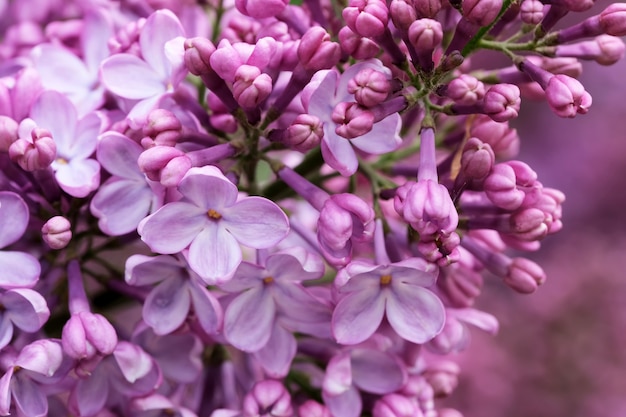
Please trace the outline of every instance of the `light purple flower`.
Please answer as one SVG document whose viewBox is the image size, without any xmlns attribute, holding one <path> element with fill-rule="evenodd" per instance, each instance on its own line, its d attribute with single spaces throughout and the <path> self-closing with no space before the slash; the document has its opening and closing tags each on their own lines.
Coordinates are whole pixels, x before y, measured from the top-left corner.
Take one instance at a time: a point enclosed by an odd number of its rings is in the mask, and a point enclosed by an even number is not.
<svg viewBox="0 0 626 417">
<path fill-rule="evenodd" d="M 426 288 L 434 284 L 437 274 L 433 266 L 418 258 L 413 258 L 387 265 L 376 265 L 363 261 L 354 261 L 337 273 L 336 284 L 341 297 L 333 313 L 332 324 L 334 336 L 339 343 L 349 345 L 361 343 L 374 334 L 385 317 L 397 334 L 404 339 L 419 344 L 428 341 L 440 332 L 444 324 L 445 317 L 443 304 L 438 297 Z"/>
<path fill-rule="evenodd" d="M 170 256 L 149 257 L 142 255 L 133 255 L 126 261 L 126 282 L 131 285 L 149 285 L 158 283 L 149 294 L 143 305 L 143 319 L 154 331 L 158 335 L 165 335 L 173 332 L 184 323 L 192 306 L 204 331 L 208 334 L 215 334 L 222 326 L 222 309 L 214 295 L 201 285 L 200 278 L 194 273 L 188 270 L 185 262 Z"/>
<path fill-rule="evenodd" d="M 17 327 L 23 331 L 30 333 L 38 331 L 41 327 L 48 320 L 50 313 L 44 297 L 34 290 L 25 288 L 10 290 L 0 294 L 0 303 L 2 310 L 0 313 L 0 350 L 8 345 L 13 335 L 13 326 Z"/>
<path fill-rule="evenodd" d="M 40 265 L 36 258 L 30 254 L 16 251 L 0 251 L 0 288 L 8 289 L 32 287 L 38 279 L 41 271 Z M 22 237 L 28 225 L 29 219 L 29 211 L 28 207 L 22 198 L 17 194 L 7 191 L 0 191 L 0 249 L 10 245 Z"/>
<path fill-rule="evenodd" d="M 171 11 L 164 9 L 155 12 L 149 16 L 141 31 L 139 39 L 140 48 L 143 59 L 131 54 L 116 54 L 103 61 L 101 65 L 101 80 L 105 87 L 113 93 L 123 98 L 138 101 L 128 115 L 128 120 L 132 123 L 141 125 L 149 112 L 164 95 L 173 91 L 183 79 L 187 71 L 184 65 L 183 55 L 184 31 L 179 20 Z"/>
<path fill-rule="evenodd" d="M 374 59 L 367 61 L 360 62 L 350 67 L 341 75 L 334 71 L 320 72 L 314 78 L 314 82 L 307 88 L 315 88 L 306 105 L 309 114 L 318 117 L 323 124 L 324 130 L 321 147 L 325 162 L 345 176 L 354 175 L 358 166 L 358 159 L 353 147 L 371 154 L 383 154 L 395 150 L 401 143 L 399 132 L 401 125 L 401 120 L 399 114 L 395 113 L 374 124 L 371 131 L 354 139 L 347 139 L 340 136 L 335 132 L 336 125 L 331 116 L 336 105 L 343 102 L 355 102 L 354 95 L 348 92 L 348 84 L 359 72 L 367 68 L 371 68 L 390 76 L 390 71 L 379 61 Z"/>
<path fill-rule="evenodd" d="M 238 200 L 238 189 L 215 166 L 205 166 L 198 168 L 191 168 L 178 185 L 178 189 L 184 198 L 180 201 L 167 204 L 141 222 L 137 228 L 142 239 L 154 252 L 164 254 L 174 254 L 189 249 L 184 253 L 192 269 L 209 285 L 229 280 L 242 260 L 240 244 L 257 249 L 272 247 L 282 240 L 288 232 L 289 228 L 287 217 L 277 205 L 263 197 L 244 197 Z"/>
<path fill-rule="evenodd" d="M 161 206 L 164 196 L 164 188 L 157 183 L 149 181 L 139 168 L 137 161 L 143 149 L 138 143 L 117 132 L 106 132 L 101 136 L 96 149 L 98 160 L 107 171 L 113 175 L 106 182 L 101 185 L 91 201 L 90 208 L 93 215 L 99 219 L 98 225 L 104 233 L 115 236 L 125 234 L 134 231 L 141 220 L 148 214 L 154 211 Z"/>
<path fill-rule="evenodd" d="M 55 173 L 56 180 L 61 188 L 73 197 L 85 197 L 99 186 L 100 179 L 100 164 L 89 157 L 94 153 L 101 126 L 101 120 L 94 112 L 78 120 L 76 109 L 66 96 L 55 91 L 43 91 L 33 103 L 30 116 L 37 126 L 49 130 L 56 144 L 57 152 L 57 157 L 51 166 Z"/>
</svg>

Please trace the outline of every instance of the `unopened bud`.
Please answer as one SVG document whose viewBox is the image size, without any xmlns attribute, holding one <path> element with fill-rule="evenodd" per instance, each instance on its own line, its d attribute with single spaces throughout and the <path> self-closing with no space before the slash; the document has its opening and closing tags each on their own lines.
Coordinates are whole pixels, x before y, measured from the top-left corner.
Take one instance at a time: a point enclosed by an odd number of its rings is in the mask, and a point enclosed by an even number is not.
<svg viewBox="0 0 626 417">
<path fill-rule="evenodd" d="M 60 216 L 56 216 L 49 219 L 43 226 L 41 230 L 42 236 L 43 239 L 50 248 L 56 250 L 65 248 L 72 238 L 71 223 L 64 217 Z"/>
</svg>

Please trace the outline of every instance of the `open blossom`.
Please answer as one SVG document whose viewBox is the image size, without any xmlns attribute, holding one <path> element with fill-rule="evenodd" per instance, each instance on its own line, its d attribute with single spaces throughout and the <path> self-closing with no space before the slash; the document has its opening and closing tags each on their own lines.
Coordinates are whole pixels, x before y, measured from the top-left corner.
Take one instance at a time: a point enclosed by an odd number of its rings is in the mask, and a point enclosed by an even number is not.
<svg viewBox="0 0 626 417">
<path fill-rule="evenodd" d="M 354 147 L 369 154 L 381 154 L 395 150 L 401 143 L 399 132 L 401 122 L 399 114 L 394 113 L 373 124 L 372 129 L 367 133 L 352 139 L 347 139 L 338 135 L 335 130 L 337 124 L 332 120 L 333 109 L 341 102 L 355 102 L 354 96 L 348 92 L 349 82 L 361 71 L 370 68 L 388 75 L 390 71 L 377 60 L 368 60 L 356 64 L 350 67 L 341 75 L 334 71 L 320 72 L 316 75 L 317 80 L 308 87 L 314 90 L 309 99 L 307 104 L 308 113 L 318 118 L 323 124 L 324 133 L 321 144 L 322 153 L 327 164 L 334 168 L 343 175 L 352 175 L 357 171 L 358 162 Z"/>
<path fill-rule="evenodd" d="M 142 239 L 155 252 L 163 254 L 174 254 L 186 250 L 185 254 L 192 269 L 209 284 L 229 280 L 242 260 L 240 244 L 255 248 L 268 248 L 273 246 L 285 237 L 288 231 L 288 219 L 279 207 L 269 200 L 259 197 L 244 197 L 238 200 L 238 189 L 214 165 L 198 168 L 191 168 L 179 184 L 178 189 L 184 198 L 180 201 L 169 203 L 147 217 L 139 224 L 138 231 Z"/>
</svg>

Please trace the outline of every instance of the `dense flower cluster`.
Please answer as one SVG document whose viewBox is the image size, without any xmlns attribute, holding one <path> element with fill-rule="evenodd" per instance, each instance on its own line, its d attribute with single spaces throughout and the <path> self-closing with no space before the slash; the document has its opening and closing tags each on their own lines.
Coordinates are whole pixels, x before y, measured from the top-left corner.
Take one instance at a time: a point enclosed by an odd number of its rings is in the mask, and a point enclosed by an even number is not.
<svg viewBox="0 0 626 417">
<path fill-rule="evenodd" d="M 594 12 L 592 0 L 308 0 L 162 1 L 49 0 L 0 2 L 0 376 L 0 415 L 36 416 L 325 417 L 458 417 L 462 412 L 441 406 L 439 399 L 453 394 L 460 371 L 454 356 L 469 344 L 468 324 L 494 334 L 499 328 L 495 317 L 474 307 L 486 275 L 521 293 L 532 293 L 547 279 L 541 267 L 519 253 L 538 250 L 543 238 L 560 230 L 563 193 L 543 185 L 530 165 L 516 159 L 521 141 L 509 122 L 517 117 L 523 98 L 542 98 L 558 117 L 574 117 L 588 112 L 593 100 L 578 80 L 584 59 L 607 65 L 617 62 L 625 52 L 626 4 L 614 3 Z M 487 69 L 479 50 L 497 51 L 509 61 L 501 67 Z M 561 18 L 592 9 L 572 26 L 561 25 Z"/>
</svg>

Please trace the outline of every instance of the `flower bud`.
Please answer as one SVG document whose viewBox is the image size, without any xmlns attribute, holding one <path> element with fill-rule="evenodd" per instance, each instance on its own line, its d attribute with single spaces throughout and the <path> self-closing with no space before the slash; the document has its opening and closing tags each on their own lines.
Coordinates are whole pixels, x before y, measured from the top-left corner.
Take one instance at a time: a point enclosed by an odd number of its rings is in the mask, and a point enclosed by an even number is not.
<svg viewBox="0 0 626 417">
<path fill-rule="evenodd" d="M 49 219 L 43 226 L 41 230 L 42 236 L 43 239 L 50 248 L 56 250 L 65 248 L 72 238 L 71 223 L 64 217 L 60 216 L 56 216 Z"/>
<path fill-rule="evenodd" d="M 347 88 L 348 92 L 355 95 L 355 100 L 364 107 L 372 107 L 384 101 L 387 97 L 391 89 L 391 85 L 385 74 L 372 68 L 365 68 L 357 73 L 357 75 L 348 82 Z"/>
<path fill-rule="evenodd" d="M 148 178 L 154 181 L 159 181 L 163 185 L 167 187 L 177 186 L 192 165 L 191 160 L 181 151 L 175 148 L 167 146 L 156 146 L 142 152 L 137 161 L 140 170 L 145 173 Z"/>
<path fill-rule="evenodd" d="M 474 118 L 473 123 L 470 129 L 470 135 L 479 139 L 486 144 L 490 145 L 497 159 L 509 159 L 515 157 L 519 151 L 520 142 L 516 129 L 511 128 L 507 123 L 499 123 L 492 120 L 487 116 L 483 115 L 479 115 Z"/>
<path fill-rule="evenodd" d="M 339 61 L 341 52 L 338 44 L 331 41 L 330 35 L 323 27 L 315 26 L 308 30 L 301 38 L 297 53 L 300 63 L 306 70 L 313 71 L 317 71 L 331 68 Z"/>
<path fill-rule="evenodd" d="M 572 118 L 579 114 L 586 114 L 592 103 L 592 98 L 590 94 L 586 92 L 583 86 L 580 82 L 573 78 L 563 74 L 557 74 L 550 78 L 545 89 L 546 99 L 550 107 L 558 116 Z"/>
<path fill-rule="evenodd" d="M 422 18 L 426 17 L 427 18 L 434 18 L 437 13 L 441 10 L 442 6 L 442 0 L 420 0 L 418 1 L 414 1 L 414 6 L 417 13 L 418 17 Z"/>
<path fill-rule="evenodd" d="M 323 130 L 323 126 L 318 117 L 307 114 L 299 114 L 292 124 L 287 130 L 283 138 L 283 142 L 289 147 L 304 153 L 318 146 L 324 134 Z"/>
<path fill-rule="evenodd" d="M 460 367 L 454 362 L 446 360 L 442 360 L 429 364 L 424 374 L 424 376 L 427 381 L 433 388 L 435 397 L 440 398 L 449 396 L 454 390 L 458 384 L 458 376 L 460 372 Z"/>
<path fill-rule="evenodd" d="M 257 67 L 249 65 L 242 65 L 236 70 L 233 86 L 233 96 L 242 107 L 248 109 L 257 107 L 263 101 L 268 97 L 272 90 L 272 79 L 268 74 L 262 73 Z"/>
<path fill-rule="evenodd" d="M 418 52 L 421 56 L 422 51 L 432 53 L 433 50 L 441 44 L 443 37 L 443 32 L 441 24 L 436 20 L 426 18 L 422 18 L 414 21 L 409 28 L 408 37 L 412 45 Z"/>
<path fill-rule="evenodd" d="M 182 131 L 182 125 L 178 118 L 169 110 L 161 109 L 153 109 L 148 115 L 147 122 L 142 129 L 142 133 L 146 136 L 152 139 L 151 144 L 158 146 L 174 146 L 181 135 Z"/>
<path fill-rule="evenodd" d="M 483 99 L 485 92 L 485 87 L 483 83 L 471 75 L 465 74 L 461 74 L 460 76 L 452 80 L 447 86 L 445 90 L 445 95 L 456 102 L 462 104 L 474 104 Z"/>
<path fill-rule="evenodd" d="M 523 240 L 531 241 L 534 240 L 539 240 L 545 237 L 548 232 L 548 228 L 545 222 L 546 216 L 542 210 L 535 208 L 527 208 L 512 213 L 509 219 L 510 226 L 513 237 Z"/>
<path fill-rule="evenodd" d="M 190 38 L 185 40 L 184 45 L 185 50 L 184 57 L 185 64 L 190 73 L 197 76 L 212 73 L 213 71 L 210 64 L 210 57 L 216 50 L 215 45 L 208 39 L 201 37 L 197 37 L 195 38 Z"/>
<path fill-rule="evenodd" d="M 617 2 L 611 4 L 599 14 L 599 22 L 601 27 L 605 33 L 614 36 L 626 36 L 626 3 Z"/>
<path fill-rule="evenodd" d="M 417 14 L 412 0 L 392 0 L 389 6 L 389 13 L 394 26 L 406 34 L 411 24 L 417 19 Z"/>
<path fill-rule="evenodd" d="M 292 416 L 293 414 L 290 395 L 281 382 L 274 380 L 264 380 L 256 383 L 250 392 L 244 397 L 243 404 L 243 414 L 247 416 L 273 415 L 274 416 Z"/>
<path fill-rule="evenodd" d="M 520 7 L 520 18 L 525 24 L 535 25 L 541 22 L 544 16 L 543 10 L 545 6 L 541 1 L 537 0 L 524 0 Z"/>
<path fill-rule="evenodd" d="M 374 38 L 382 35 L 387 27 L 389 10 L 384 0 L 350 0 L 349 6 L 343 10 L 342 15 L 348 27 L 356 33 L 364 37 Z"/>
<path fill-rule="evenodd" d="M 364 60 L 375 57 L 379 53 L 380 49 L 377 43 L 370 39 L 359 35 L 355 33 L 348 27 L 344 26 L 339 32 L 338 36 L 341 49 L 345 53 L 355 58 L 355 59 Z"/>
<path fill-rule="evenodd" d="M 473 137 L 466 142 L 461 158 L 461 176 L 466 179 L 479 181 L 485 179 L 491 171 L 495 161 L 495 155 L 489 144 L 484 143 L 477 138 Z"/>
<path fill-rule="evenodd" d="M 512 259 L 507 275 L 504 278 L 504 282 L 510 287 L 516 291 L 526 294 L 529 294 L 535 291 L 537 287 L 545 282 L 546 276 L 542 268 L 538 264 L 528 259 L 519 257 Z"/>
<path fill-rule="evenodd" d="M 503 0 L 462 0 L 461 5 L 464 17 L 470 22 L 480 26 L 486 26 L 493 22 L 503 6 Z"/>
<path fill-rule="evenodd" d="M 10 159 L 20 165 L 20 167 L 26 171 L 33 171 L 48 168 L 56 158 L 56 145 L 49 131 L 41 128 L 34 128 L 31 132 L 31 139 L 20 138 L 11 144 L 8 151 Z"/>
<path fill-rule="evenodd" d="M 404 204 L 401 210 L 403 218 L 421 235 L 429 235 L 437 233 L 450 233 L 456 230 L 458 223 L 458 214 L 450 196 L 448 189 L 443 185 L 431 180 L 423 180 L 412 184 L 408 190 Z"/>
<path fill-rule="evenodd" d="M 495 122 L 505 122 L 517 117 L 518 115 L 521 103 L 520 92 L 519 88 L 515 85 L 511 84 L 505 84 L 501 83 L 493 86 L 485 93 L 483 106 L 485 114 L 489 115 Z"/>
<path fill-rule="evenodd" d="M 375 402 L 372 411 L 372 417 L 421 417 L 423 415 L 416 402 L 406 396 L 394 393 L 390 393 L 383 396 Z"/>
<path fill-rule="evenodd" d="M 511 166 L 504 163 L 494 165 L 494 166 L 491 174 L 484 180 L 484 190 L 488 198 L 497 206 L 506 210 L 514 210 L 521 206 L 525 196 L 524 192 L 517 187 L 515 172 Z"/>
<path fill-rule="evenodd" d="M 582 12 L 592 8 L 596 0 L 551 0 L 550 3 L 554 7 L 561 7 L 569 11 L 578 12 Z"/>
<path fill-rule="evenodd" d="M 371 131 L 375 120 L 374 114 L 366 108 L 357 103 L 341 102 L 334 107 L 331 118 L 337 125 L 335 130 L 338 135 L 348 139 L 352 139 L 363 135 Z"/>
<path fill-rule="evenodd" d="M 235 0 L 235 5 L 238 11 L 247 16 L 257 19 L 261 19 L 275 16 L 281 13 L 289 3 L 289 0 Z"/>
<path fill-rule="evenodd" d="M 62 335 L 62 340 L 63 350 L 71 357 L 77 359 L 90 359 L 97 355 L 105 356 L 113 353 L 118 341 L 116 333 L 114 328 L 104 316 L 86 311 L 82 311 L 72 315 L 63 328 Z"/>
<path fill-rule="evenodd" d="M 330 412 L 326 406 L 319 403 L 313 400 L 307 400 L 298 407 L 298 417 L 332 417 Z"/>
<path fill-rule="evenodd" d="M 8 116 L 0 115 L 0 152 L 8 152 L 10 145 L 18 139 L 18 126 L 17 122 Z"/>
</svg>

